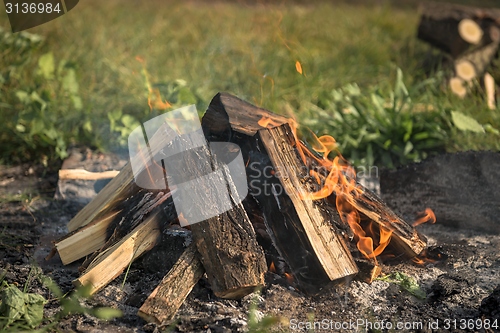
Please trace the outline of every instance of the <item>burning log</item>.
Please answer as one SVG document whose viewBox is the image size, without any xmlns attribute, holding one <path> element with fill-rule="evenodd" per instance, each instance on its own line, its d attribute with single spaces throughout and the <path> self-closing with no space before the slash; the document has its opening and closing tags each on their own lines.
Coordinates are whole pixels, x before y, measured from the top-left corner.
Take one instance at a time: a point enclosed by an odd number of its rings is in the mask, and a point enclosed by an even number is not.
<svg viewBox="0 0 500 333">
<path fill-rule="evenodd" d="M 240 146 L 247 166 L 247 176 L 251 194 L 256 200 L 263 213 L 266 228 L 277 250 L 291 268 L 293 276 L 298 282 L 300 288 L 308 293 L 315 294 L 333 282 L 347 278 L 357 273 L 357 268 L 343 240 L 335 232 L 333 227 L 335 215 L 328 216 L 317 204 L 309 200 L 302 200 L 300 193 L 304 191 L 303 182 L 306 176 L 304 167 L 295 150 L 296 142 L 287 118 L 273 114 L 266 110 L 258 108 L 227 94 L 218 94 L 212 101 L 202 121 L 205 134 L 210 141 L 230 140 Z M 266 128 L 266 124 L 259 123 L 263 118 L 277 126 L 273 128 Z"/>
<path fill-rule="evenodd" d="M 410 258 L 414 257 L 422 252 L 427 247 L 427 241 L 425 237 L 419 233 L 411 226 L 395 213 L 381 200 L 373 193 L 367 189 L 363 189 L 359 196 L 344 196 L 344 200 L 347 202 L 360 213 L 360 221 L 366 217 L 374 223 L 378 225 L 379 232 L 378 236 L 382 238 L 383 232 L 391 238 L 391 246 L 395 247 L 394 252 L 403 254 Z M 328 197 L 332 202 L 334 198 L 337 200 L 335 195 Z M 385 243 L 389 246 L 389 240 Z"/>
<path fill-rule="evenodd" d="M 149 296 L 138 311 L 138 315 L 147 321 L 156 323 L 162 325 L 171 320 L 184 301 L 205 271 L 199 259 L 195 244 L 193 242 L 184 252 L 175 264 L 165 276 L 157 287 Z"/>
</svg>

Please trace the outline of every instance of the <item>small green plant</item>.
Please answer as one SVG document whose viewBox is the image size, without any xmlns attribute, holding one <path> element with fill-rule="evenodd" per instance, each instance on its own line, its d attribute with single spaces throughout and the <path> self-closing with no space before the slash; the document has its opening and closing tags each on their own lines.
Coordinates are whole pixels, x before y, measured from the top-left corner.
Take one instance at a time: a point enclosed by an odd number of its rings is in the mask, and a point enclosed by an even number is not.
<svg viewBox="0 0 500 333">
<path fill-rule="evenodd" d="M 426 295 L 425 291 L 421 289 L 421 288 L 418 284 L 415 279 L 403 273 L 399 272 L 395 272 L 376 279 L 379 280 L 397 284 L 401 287 L 400 288 L 408 292 L 414 296 L 420 299 L 425 299 Z"/>
<path fill-rule="evenodd" d="M 123 315 L 120 310 L 106 307 L 89 307 L 83 306 L 81 301 L 89 297 L 90 286 L 85 286 L 78 288 L 73 292 L 65 296 L 58 286 L 49 278 L 45 276 L 38 276 L 55 296 L 60 305 L 61 309 L 56 315 L 50 318 L 44 318 L 43 313 L 44 305 L 50 302 L 41 295 L 29 293 L 25 290 L 22 291 L 12 284 L 2 281 L 1 291 L 0 316 L 0 329 L 4 332 L 13 332 L 26 331 L 38 328 L 37 332 L 47 332 L 54 328 L 66 316 L 72 314 L 90 314 L 100 319 L 109 320 Z"/>
<path fill-rule="evenodd" d="M 35 328 L 43 321 L 43 308 L 45 303 L 47 302 L 43 296 L 30 293 L 26 293 L 20 290 L 14 285 L 9 285 L 4 281 L 2 284 L 0 312 L 0 329 L 5 329 L 15 323 L 17 327 Z"/>
<path fill-rule="evenodd" d="M 445 113 L 437 111 L 427 111 L 423 112 L 415 109 L 407 89 L 404 84 L 402 72 L 398 68 L 395 85 L 392 91 L 385 93 L 380 89 L 367 93 L 362 93 L 359 87 L 355 84 L 350 84 L 340 89 L 335 89 L 332 93 L 321 99 L 319 105 L 310 112 L 301 115 L 300 121 L 312 129 L 319 135 L 332 134 L 338 142 L 340 151 L 355 165 L 371 166 L 375 165 L 384 166 L 392 168 L 399 165 L 422 160 L 430 154 L 443 150 L 447 139 Z"/>
<path fill-rule="evenodd" d="M 55 158 L 64 158 L 67 154 L 66 149 L 69 143 L 75 139 L 81 137 L 81 132 L 90 132 L 90 121 L 83 109 L 83 102 L 79 95 L 79 89 L 76 64 L 63 59 L 57 60 L 51 51 L 40 55 L 44 38 L 37 35 L 25 33 L 13 34 L 0 28 L 0 55 L 1 59 L 0 76 L 0 112 L 3 118 L 0 128 L 0 141 L 3 147 L 0 158 L 7 162 L 19 162 L 36 159 L 40 160 L 45 163 Z"/>
</svg>

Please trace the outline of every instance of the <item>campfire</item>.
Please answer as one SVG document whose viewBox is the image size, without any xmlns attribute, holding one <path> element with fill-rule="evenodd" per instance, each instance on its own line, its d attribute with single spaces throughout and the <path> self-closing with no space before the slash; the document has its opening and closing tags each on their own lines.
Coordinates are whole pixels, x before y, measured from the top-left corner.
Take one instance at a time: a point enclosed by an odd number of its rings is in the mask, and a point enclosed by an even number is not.
<svg viewBox="0 0 500 333">
<path fill-rule="evenodd" d="M 197 186 L 192 186 L 191 198 L 206 196 L 206 202 L 201 203 L 184 196 L 183 201 L 191 206 L 180 212 L 174 201 L 179 189 L 164 182 L 169 176 L 165 164 L 146 163 L 147 155 L 139 152 L 102 191 L 68 223 L 69 234 L 55 242 L 55 248 L 64 265 L 84 258 L 80 276 L 73 285 L 91 285 L 91 293 L 96 293 L 128 268 L 133 261 L 163 241 L 162 235 L 170 230 L 181 230 L 191 234 L 192 242 L 187 244 L 181 255 L 139 310 L 138 315 L 150 322 L 164 324 L 171 320 L 199 279 L 205 274 L 215 295 L 220 298 L 240 299 L 264 285 L 264 274 L 269 270 L 281 273 L 294 288 L 308 295 L 316 295 L 330 287 L 350 280 L 358 273 L 370 282 L 382 272 L 378 261 L 389 259 L 422 261 L 428 241 L 414 227 L 425 222 L 435 222 L 434 214 L 428 208 L 412 226 L 395 213 L 373 193 L 356 181 L 355 171 L 336 149 L 336 142 L 332 136 L 321 136 L 306 144 L 298 138 L 297 124 L 294 120 L 254 106 L 228 94 L 220 93 L 214 97 L 201 121 L 204 136 L 209 144 L 170 163 L 180 169 L 185 168 Z M 228 166 L 213 157 L 216 145 L 223 142 L 240 148 L 227 154 L 233 156 L 241 154 L 245 166 L 247 195 L 243 198 L 238 198 L 238 182 Z M 160 156 L 167 145 L 183 139 L 172 140 L 172 129 L 165 123 L 148 141 L 152 157 Z M 197 223 L 189 224 L 190 210 L 201 210 L 205 207 L 216 207 L 227 192 L 232 205 L 228 210 Z M 212 187 L 198 180 L 206 173 L 205 167 L 217 172 L 217 184 Z M 147 188 L 138 185 L 137 178 L 157 185 L 163 182 L 163 187 Z M 209 157 L 210 164 L 200 166 L 199 156 Z M 145 165 L 138 175 L 136 165 Z M 336 157 L 330 158 L 331 152 L 336 152 Z"/>
</svg>

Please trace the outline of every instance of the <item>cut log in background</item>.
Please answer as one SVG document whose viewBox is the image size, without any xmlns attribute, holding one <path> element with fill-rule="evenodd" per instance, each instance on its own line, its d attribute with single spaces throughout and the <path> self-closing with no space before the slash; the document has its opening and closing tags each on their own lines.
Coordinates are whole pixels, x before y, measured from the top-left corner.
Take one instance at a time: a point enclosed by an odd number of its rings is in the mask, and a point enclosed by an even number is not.
<svg viewBox="0 0 500 333">
<path fill-rule="evenodd" d="M 500 9 L 492 8 L 480 8 L 444 3 L 422 3 L 421 8 L 421 18 L 418 30 L 418 38 L 448 54 L 453 66 L 454 76 L 449 81 L 449 86 L 452 92 L 461 97 L 465 96 L 470 86 L 469 82 L 474 79 L 479 79 L 481 84 L 486 73 L 496 79 L 496 84 L 500 84 L 500 77 L 497 73 L 499 69 L 494 64 L 494 60 L 498 58 L 500 39 Z M 488 105 L 491 109 L 497 107 L 491 97 L 495 95 L 495 88 L 487 78 L 484 84 Z"/>
<path fill-rule="evenodd" d="M 257 240 L 255 229 L 261 234 L 265 233 L 288 266 L 298 289 L 309 294 L 316 294 L 334 284 L 350 279 L 359 271 L 351 253 L 359 254 L 349 242 L 353 234 L 339 216 L 333 196 L 318 200 L 304 199 L 303 193 L 312 192 L 327 176 L 318 172 L 316 180 L 309 175 L 309 169 L 315 167 L 315 154 L 299 142 L 290 119 L 254 106 L 228 94 L 221 93 L 215 96 L 202 120 L 203 131 L 209 142 L 232 142 L 240 147 L 247 169 L 247 182 L 250 193 L 240 205 L 233 199 L 233 208 L 222 214 L 191 226 L 194 245 L 189 247 L 140 309 L 139 316 L 158 323 L 170 320 L 201 276 L 205 272 L 215 295 L 224 298 L 240 298 L 264 284 L 263 274 L 271 263 L 266 264 L 263 250 Z M 67 225 L 71 233 L 54 244 L 63 262 L 68 263 L 89 255 L 83 264 L 84 274 L 75 281 L 75 285 L 92 283 L 94 293 L 119 275 L 134 260 L 160 242 L 162 232 L 180 219 L 174 207 L 172 197 L 177 189 L 147 190 L 137 187 L 129 164 Z M 426 239 L 392 211 L 373 194 L 358 184 L 362 194 L 348 199 L 349 204 L 357 210 L 364 220 L 372 222 L 373 237 L 377 237 L 383 230 L 390 231 L 392 248 L 399 255 L 414 257 L 426 247 Z M 173 138 L 166 129 L 160 129 L 150 141 L 154 156 Z M 228 172 L 223 172 L 220 181 L 229 187 L 233 186 Z M 201 183 L 197 191 L 210 193 L 212 189 Z M 186 165 L 196 175 L 197 160 Z M 210 153 L 207 149 L 203 153 L 209 157 Z M 262 224 L 266 230 L 258 229 Z"/>
<path fill-rule="evenodd" d="M 487 151 L 469 152 L 444 154 L 430 158 L 420 163 L 411 164 L 395 170 L 383 170 L 381 176 L 381 189 L 383 198 L 392 207 L 397 207 L 399 212 L 405 217 L 412 219 L 417 204 L 435 207 L 434 212 L 439 224 L 458 229 L 482 231 L 490 233 L 500 234 L 500 225 L 498 217 L 500 213 L 500 191 L 500 153 Z"/>
</svg>

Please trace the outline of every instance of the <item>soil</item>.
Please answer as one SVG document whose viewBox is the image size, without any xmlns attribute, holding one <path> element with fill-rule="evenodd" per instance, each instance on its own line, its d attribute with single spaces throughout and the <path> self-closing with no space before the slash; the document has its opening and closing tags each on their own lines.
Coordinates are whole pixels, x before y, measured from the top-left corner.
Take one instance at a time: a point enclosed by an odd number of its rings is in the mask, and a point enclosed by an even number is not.
<svg viewBox="0 0 500 333">
<path fill-rule="evenodd" d="M 137 310 L 180 254 L 189 236 L 187 232 L 165 232 L 163 245 L 154 249 L 132 264 L 127 275 L 123 274 L 92 298 L 81 302 L 88 306 L 107 306 L 122 309 L 123 317 L 109 321 L 99 320 L 89 315 L 68 315 L 58 323 L 57 330 L 65 332 L 157 332 L 167 329 L 176 332 L 243 332 L 249 329 L 249 312 L 252 302 L 256 304 L 255 316 L 259 319 L 271 314 L 279 320 L 272 330 L 283 332 L 339 331 L 354 332 L 391 332 L 396 331 L 419 332 L 495 332 L 500 325 L 500 236 L 482 229 L 478 230 L 469 224 L 467 228 L 445 225 L 439 225 L 439 221 L 433 225 L 423 225 L 418 228 L 429 240 L 428 257 L 439 260 L 429 260 L 423 265 L 395 259 L 381 259 L 381 265 L 385 274 L 398 272 L 414 278 L 427 297 L 420 299 L 393 282 L 377 280 L 369 284 L 356 278 L 314 297 L 304 295 L 282 276 L 271 272 L 266 272 L 266 285 L 263 289 L 240 300 L 226 300 L 215 297 L 207 280 L 203 277 L 195 287 L 171 324 L 166 327 L 149 324 L 135 315 Z M 61 199 L 61 192 L 54 198 L 57 187 L 57 174 L 40 168 L 20 167 L 0 169 L 0 274 L 7 283 L 27 288 L 28 292 L 41 294 L 50 301 L 45 305 L 45 317 L 51 317 L 60 310 L 59 303 L 39 279 L 42 275 L 51 277 L 65 293 L 73 289 L 71 281 L 78 277 L 78 262 L 67 266 L 62 265 L 57 255 L 48 261 L 44 259 L 51 249 L 52 241 L 67 233 L 66 225 L 84 204 L 70 198 Z M 105 169 L 119 164 L 123 160 L 115 156 L 99 154 L 83 149 L 75 162 L 91 171 L 97 168 Z"/>
</svg>

